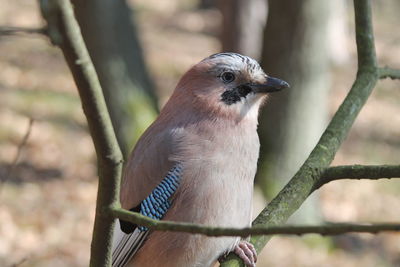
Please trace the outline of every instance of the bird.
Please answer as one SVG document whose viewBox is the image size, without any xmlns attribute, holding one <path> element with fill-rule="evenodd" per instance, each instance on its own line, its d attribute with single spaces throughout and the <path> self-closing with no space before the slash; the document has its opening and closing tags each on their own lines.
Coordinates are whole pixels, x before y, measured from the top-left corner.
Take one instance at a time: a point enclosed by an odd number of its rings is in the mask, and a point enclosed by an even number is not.
<svg viewBox="0 0 400 267">
<path fill-rule="evenodd" d="M 276 92 L 289 87 L 288 83 L 280 79 L 268 76 L 254 59 L 237 53 L 223 52 L 209 56 L 193 66 L 183 75 L 169 99 L 161 110 L 159 115 L 139 139 L 129 157 L 125 166 L 121 185 L 120 196 L 121 207 L 128 210 L 138 212 L 153 219 L 194 223 L 222 227 L 247 227 L 251 226 L 253 185 L 256 172 L 260 146 L 257 130 L 259 109 L 266 101 L 268 93 Z M 214 266 L 218 260 L 232 252 L 238 255 L 248 267 L 256 266 L 257 254 L 252 244 L 238 237 L 213 237 L 177 232 L 153 231 L 145 227 L 121 220 L 117 220 L 114 234 L 112 258 L 112 267 L 128 266 L 203 267 Z"/>
</svg>

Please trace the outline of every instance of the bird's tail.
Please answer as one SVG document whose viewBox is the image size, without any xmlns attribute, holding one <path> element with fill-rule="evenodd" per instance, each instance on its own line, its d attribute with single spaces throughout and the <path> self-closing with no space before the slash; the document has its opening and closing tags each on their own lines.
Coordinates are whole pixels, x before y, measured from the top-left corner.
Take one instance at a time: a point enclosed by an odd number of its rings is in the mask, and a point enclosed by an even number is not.
<svg viewBox="0 0 400 267">
<path fill-rule="evenodd" d="M 124 267 L 131 259 L 137 252 L 141 246 L 148 235 L 149 231 L 142 231 L 137 227 L 132 233 L 126 234 L 121 230 L 119 220 L 116 220 L 114 232 L 113 242 L 112 263 L 112 267 Z"/>
</svg>

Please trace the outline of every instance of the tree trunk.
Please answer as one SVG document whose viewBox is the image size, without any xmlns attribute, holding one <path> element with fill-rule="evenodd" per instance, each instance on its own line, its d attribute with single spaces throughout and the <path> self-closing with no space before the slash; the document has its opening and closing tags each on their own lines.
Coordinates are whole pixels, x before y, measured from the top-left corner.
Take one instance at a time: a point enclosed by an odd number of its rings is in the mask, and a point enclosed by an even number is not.
<svg viewBox="0 0 400 267">
<path fill-rule="evenodd" d="M 221 38 L 222 46 L 222 50 L 226 52 L 237 52 L 251 57 L 257 60 L 260 58 L 262 47 L 263 30 L 266 22 L 267 14 L 267 4 L 266 0 L 220 0 L 218 5 L 223 16 Z"/>
<path fill-rule="evenodd" d="M 265 195 L 270 196 L 278 191 L 299 168 L 317 142 L 326 125 L 328 108 L 327 101 L 329 85 L 327 46 L 327 26 L 330 12 L 329 5 L 326 1 L 314 0 L 297 1 L 287 0 L 269 0 L 269 15 L 264 35 L 262 62 L 263 69 L 272 76 L 282 78 L 292 86 L 283 92 L 271 94 L 268 102 L 261 115 L 259 131 L 261 143 L 260 165 L 257 180 L 262 187 Z M 318 217 L 317 201 L 308 201 L 309 205 L 306 212 L 306 217 L 302 218 L 302 222 L 316 221 Z"/>
<path fill-rule="evenodd" d="M 200 0 L 198 4 L 198 8 L 203 9 L 205 9 L 214 8 L 217 0 Z"/>
<path fill-rule="evenodd" d="M 75 0 L 74 5 L 77 18 L 82 30 L 82 33 L 100 80 L 120 147 L 124 155 L 128 153 L 131 147 L 144 130 L 154 119 L 157 113 L 157 100 L 149 77 L 134 23 L 134 14 L 123 0 L 91 0 L 79 1 Z"/>
</svg>

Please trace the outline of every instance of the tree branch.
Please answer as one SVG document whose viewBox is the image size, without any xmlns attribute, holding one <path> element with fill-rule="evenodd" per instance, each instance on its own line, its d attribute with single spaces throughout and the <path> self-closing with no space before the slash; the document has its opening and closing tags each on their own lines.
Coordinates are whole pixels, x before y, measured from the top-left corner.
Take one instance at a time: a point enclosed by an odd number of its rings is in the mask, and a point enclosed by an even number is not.
<svg viewBox="0 0 400 267">
<path fill-rule="evenodd" d="M 3 188 L 3 184 L 7 182 L 7 181 L 12 175 L 16 167 L 22 152 L 22 151 L 26 144 L 28 140 L 31 133 L 34 121 L 34 119 L 33 118 L 29 118 L 28 126 L 26 131 L 22 139 L 17 148 L 17 152 L 4 178 L 0 180 L 0 195 L 1 193 Z"/>
<path fill-rule="evenodd" d="M 349 165 L 347 166 L 338 166 L 327 168 L 323 173 L 321 177 L 315 185 L 314 190 L 316 190 L 323 185 L 328 183 L 332 181 L 346 179 L 368 179 L 375 180 L 379 179 L 400 177 L 400 165 Z"/>
<path fill-rule="evenodd" d="M 377 66 L 374 37 L 372 21 L 371 0 L 354 0 L 355 24 L 356 41 L 358 61 L 358 72 L 367 71 L 377 73 Z"/>
<path fill-rule="evenodd" d="M 96 209 L 96 213 L 93 233 L 90 266 L 111 266 L 112 237 L 114 225 L 114 219 L 106 211 L 111 207 L 119 205 L 119 189 L 123 157 L 118 146 L 104 98 L 97 76 L 81 35 L 80 29 L 75 19 L 72 7 L 69 0 L 59 0 L 53 1 L 41 0 L 40 4 L 43 17 L 46 19 L 49 31 L 48 33 L 53 43 L 59 45 L 71 70 L 80 95 L 84 112 L 86 116 L 90 131 L 94 144 L 97 156 L 98 164 L 99 182 Z"/>
<path fill-rule="evenodd" d="M 47 29 L 45 28 L 29 28 L 23 27 L 5 26 L 0 26 L 0 36 L 5 36 L 23 34 L 45 34 L 47 33 Z"/>
<path fill-rule="evenodd" d="M 289 226 L 278 227 L 270 226 L 256 225 L 253 227 L 241 228 L 214 227 L 205 225 L 180 222 L 155 220 L 136 212 L 133 212 L 120 208 L 113 207 L 110 212 L 112 216 L 137 225 L 145 226 L 154 230 L 165 231 L 174 231 L 201 234 L 212 236 L 240 236 L 245 237 L 251 234 L 266 234 L 270 235 L 275 234 L 298 234 L 303 232 L 291 231 Z M 368 165 L 351 165 L 347 166 L 337 166 L 328 168 L 323 172 L 321 177 L 316 184 L 314 190 L 316 190 L 321 186 L 332 181 L 344 179 L 371 179 L 375 180 L 385 178 L 389 178 L 400 177 L 400 165 L 378 165 L 374 166 Z M 313 229 L 320 226 L 311 226 L 315 228 L 306 228 L 309 229 Z M 310 226 L 301 226 L 305 228 Z M 344 229 L 341 233 L 345 233 Z M 316 233 L 321 233 L 317 231 Z"/>
<path fill-rule="evenodd" d="M 389 78 L 394 79 L 400 79 L 400 71 L 399 69 L 395 69 L 387 67 L 382 67 L 378 69 L 379 77 L 381 79 Z"/>
<path fill-rule="evenodd" d="M 351 232 L 366 233 L 375 233 L 385 231 L 400 231 L 400 223 L 359 224 L 341 223 L 327 223 L 324 225 L 313 226 L 305 225 L 295 225 L 273 226 L 257 225 L 257 226 L 242 228 L 218 227 L 209 226 L 198 224 L 168 221 L 155 220 L 136 212 L 127 211 L 121 208 L 112 208 L 111 211 L 112 216 L 137 225 L 145 226 L 153 230 L 190 233 L 195 234 L 202 234 L 208 236 L 237 236 L 246 237 L 250 235 L 279 235 L 283 234 L 288 235 L 316 234 L 327 235 L 337 235 Z"/>
<path fill-rule="evenodd" d="M 318 143 L 297 173 L 280 192 L 258 216 L 253 222 L 253 226 L 260 225 L 270 226 L 282 224 L 299 208 L 313 190 L 314 186 L 318 183 L 324 169 L 328 167 L 332 161 L 339 147 L 347 135 L 356 117 L 368 98 L 378 79 L 378 75 L 371 18 L 371 0 L 354 0 L 356 32 L 356 36 L 358 59 L 358 68 L 357 77 L 350 91 L 329 124 Z M 257 251 L 261 250 L 269 240 L 271 236 L 255 236 L 250 239 Z M 235 255 L 231 253 L 221 267 L 243 266 L 243 262 Z"/>
</svg>

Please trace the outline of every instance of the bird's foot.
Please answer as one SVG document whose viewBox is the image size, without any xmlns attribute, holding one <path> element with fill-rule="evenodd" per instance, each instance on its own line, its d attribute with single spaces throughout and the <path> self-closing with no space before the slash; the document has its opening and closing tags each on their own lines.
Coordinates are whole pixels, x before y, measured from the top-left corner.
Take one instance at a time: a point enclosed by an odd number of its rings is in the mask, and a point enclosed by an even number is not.
<svg viewBox="0 0 400 267">
<path fill-rule="evenodd" d="M 247 241 L 241 240 L 235 247 L 233 252 L 241 258 L 244 262 L 247 267 L 255 267 L 256 265 L 257 257 L 257 253 L 253 245 Z"/>
</svg>

